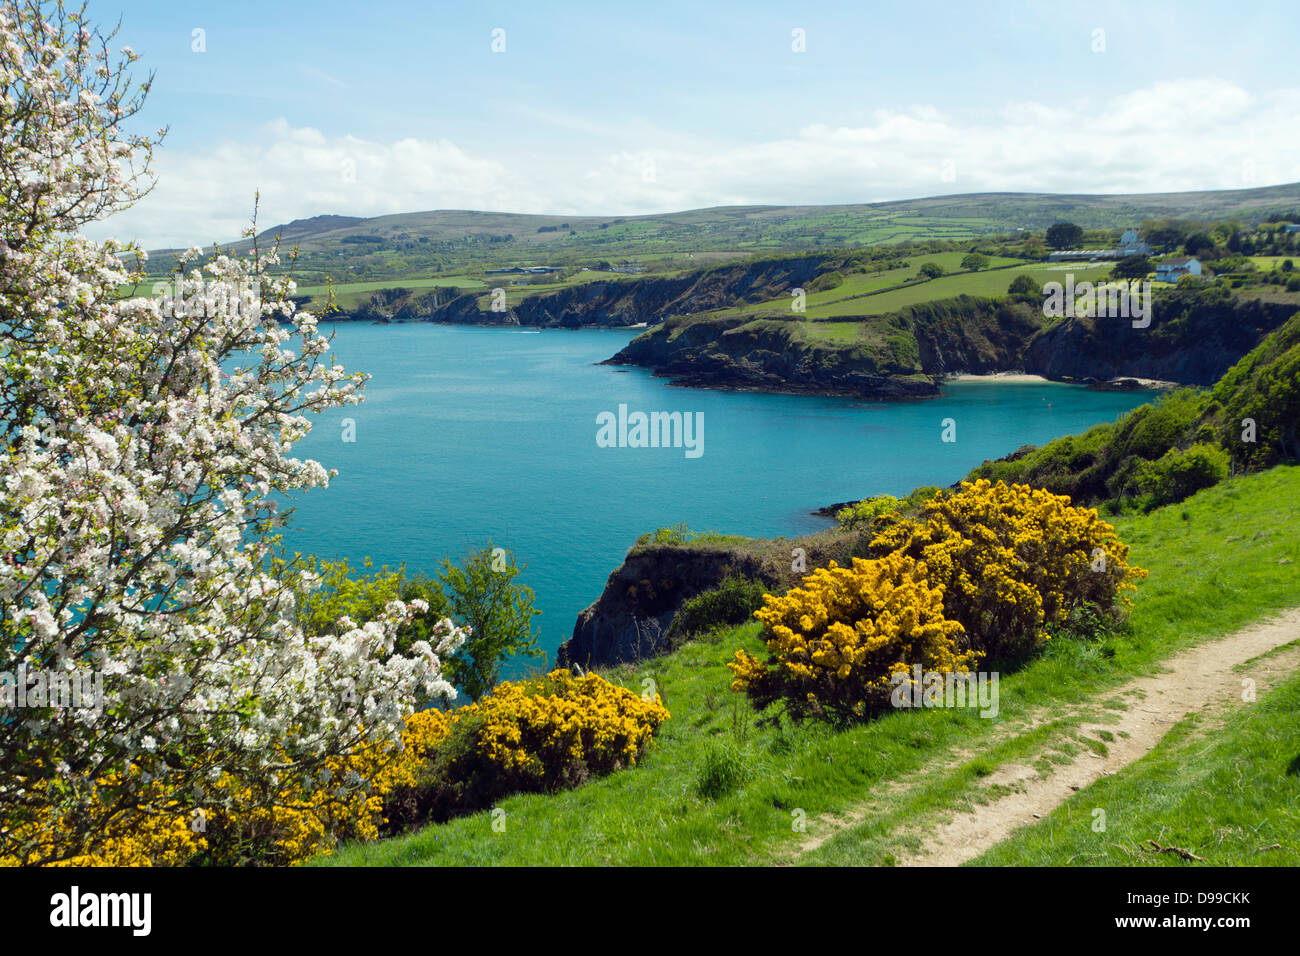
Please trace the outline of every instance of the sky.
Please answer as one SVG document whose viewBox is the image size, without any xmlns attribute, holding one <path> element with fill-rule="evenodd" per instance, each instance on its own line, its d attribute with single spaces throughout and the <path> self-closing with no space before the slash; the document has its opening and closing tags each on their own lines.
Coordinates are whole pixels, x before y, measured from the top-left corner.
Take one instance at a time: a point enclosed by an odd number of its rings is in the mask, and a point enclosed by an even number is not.
<svg viewBox="0 0 1300 956">
<path fill-rule="evenodd" d="M 195 3 L 190 0 L 89 0 L 92 19 L 122 25 L 116 41 L 140 54 L 136 74 L 156 73 L 140 126 L 170 130 L 155 159 L 157 189 L 140 204 L 87 232 L 136 240 L 147 247 L 203 245 L 239 237 L 260 189 L 259 228 L 321 214 L 369 216 L 440 208 L 566 215 L 635 215 L 720 205 L 858 203 L 985 191 L 1128 193 L 1240 188 L 1300 181 L 1300 12 L 1293 3 L 1097 2 L 704 2 L 409 2 L 405 0 Z"/>
</svg>

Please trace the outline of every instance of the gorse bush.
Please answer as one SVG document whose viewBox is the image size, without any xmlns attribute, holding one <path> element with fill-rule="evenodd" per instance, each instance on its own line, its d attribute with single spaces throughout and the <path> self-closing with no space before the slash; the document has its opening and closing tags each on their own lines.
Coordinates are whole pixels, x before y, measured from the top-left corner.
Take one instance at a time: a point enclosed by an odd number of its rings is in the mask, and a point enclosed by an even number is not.
<svg viewBox="0 0 1300 956">
<path fill-rule="evenodd" d="M 980 481 L 962 484 L 960 491 L 919 500 L 916 517 L 892 517 L 871 543 L 872 552 L 884 556 L 818 570 L 783 596 L 766 595 L 756 617 L 765 624 L 766 661 L 739 649 L 728 666 L 734 675 L 733 690 L 746 693 L 761 709 L 781 700 L 792 717 L 816 716 L 841 721 L 860 719 L 887 709 L 896 673 L 908 673 L 915 664 L 934 672 L 966 672 L 979 661 L 1023 657 L 1042 647 L 1053 627 L 1087 631 L 1114 617 L 1143 571 L 1127 564 L 1128 549 L 1094 510 L 1074 507 L 1067 498 L 1025 487 Z"/>
<path fill-rule="evenodd" d="M 968 649 L 1001 659 L 1032 654 L 1048 637 L 1048 626 L 1065 624 L 1086 608 L 1114 613 L 1144 571 L 1127 565 L 1128 549 L 1094 510 L 1072 506 L 1068 497 L 1028 487 L 981 480 L 963 483 L 958 493 L 934 498 L 922 506 L 917 519 L 904 519 L 884 530 L 873 543 L 874 549 L 905 554 L 926 565 L 930 581 L 942 589 L 946 616 L 962 625 Z"/>
<path fill-rule="evenodd" d="M 843 721 L 869 716 L 888 707 L 892 675 L 917 663 L 932 671 L 965 671 L 979 656 L 959 648 L 962 625 L 944 615 L 943 589 L 928 582 L 926 566 L 901 553 L 874 560 L 853 559 L 851 568 L 832 564 L 805 577 L 802 584 L 781 596 L 766 595 L 755 616 L 766 625 L 767 660 L 760 661 L 741 649 L 727 665 L 734 675 L 733 690 L 745 692 L 761 709 L 781 699 L 792 717 L 817 716 Z"/>
<path fill-rule="evenodd" d="M 567 670 L 557 670 L 539 679 L 501 683 L 476 703 L 450 712 L 444 738 L 425 747 L 428 756 L 415 771 L 386 794 L 385 807 L 391 826 L 441 819 L 488 807 L 496 800 L 516 792 L 551 792 L 580 785 L 590 777 L 635 765 L 660 725 L 670 716 L 657 694 L 647 700 L 594 674 L 576 676 Z"/>
<path fill-rule="evenodd" d="M 692 636 L 712 633 L 718 630 L 746 622 L 761 605 L 766 588 L 762 582 L 740 575 L 728 574 L 716 588 L 686 600 L 674 616 L 668 631 L 669 641 L 676 642 Z"/>
<path fill-rule="evenodd" d="M 67 819 L 73 811 L 65 810 L 66 797 L 45 794 L 51 783 L 36 776 L 20 776 L 13 782 L 20 786 L 29 786 L 33 797 L 32 810 L 0 820 L 8 835 L 9 852 L 0 852 L 0 868 L 40 863 L 50 866 L 127 866 L 182 865 L 191 860 L 204 844 L 186 819 L 168 799 L 165 789 L 155 782 L 151 787 L 136 782 L 131 791 L 139 795 L 139 805 L 111 815 L 108 801 L 126 788 L 110 777 L 72 782 L 80 791 L 76 796 L 78 807 L 90 807 L 90 812 L 109 821 L 91 840 L 70 841 L 66 834 L 78 832 L 74 821 Z"/>
<path fill-rule="evenodd" d="M 0 857 L 0 865 L 21 865 L 38 859 L 71 866 L 137 866 L 201 864 L 230 866 L 295 864 L 344 840 L 372 839 L 384 832 L 383 797 L 388 790 L 409 778 L 420 748 L 408 744 L 401 750 L 386 742 L 362 745 L 354 754 L 333 757 L 308 777 L 246 783 L 227 773 L 208 786 L 203 806 L 186 818 L 168 799 L 165 787 L 157 782 L 139 789 L 143 797 L 137 806 L 117 809 L 109 826 L 72 849 L 64 835 L 67 828 L 54 800 L 47 802 L 42 813 L 7 824 L 19 844 L 28 847 L 23 856 Z M 125 789 L 122 782 L 109 777 L 81 785 L 88 791 L 80 798 L 97 810 L 109 811 L 112 805 L 101 806 Z M 404 742 L 428 724 L 428 718 L 419 712 L 408 719 Z"/>
</svg>

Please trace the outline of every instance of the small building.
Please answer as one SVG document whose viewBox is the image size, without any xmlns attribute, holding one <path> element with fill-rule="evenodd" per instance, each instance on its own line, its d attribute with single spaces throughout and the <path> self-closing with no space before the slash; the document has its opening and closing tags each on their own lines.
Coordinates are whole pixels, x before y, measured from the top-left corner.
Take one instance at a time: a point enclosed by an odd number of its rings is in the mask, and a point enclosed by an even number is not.
<svg viewBox="0 0 1300 956">
<path fill-rule="evenodd" d="M 1300 224 L 1289 224 L 1284 227 L 1284 231 L 1287 233 L 1295 233 L 1300 232 Z"/>
<path fill-rule="evenodd" d="M 1198 276 L 1202 275 L 1202 265 L 1195 257 L 1173 257 L 1156 263 L 1156 281 L 1175 283 L 1182 277 L 1187 275 Z"/>
<path fill-rule="evenodd" d="M 1140 240 L 1136 229 L 1131 228 L 1122 234 L 1118 251 L 1122 256 L 1139 255 L 1149 255 L 1153 252 L 1150 245 Z"/>
<path fill-rule="evenodd" d="M 1090 250 L 1064 250 L 1050 253 L 1047 260 L 1051 262 L 1074 261 L 1096 261 L 1119 258 L 1119 250 L 1113 249 L 1094 249 Z"/>
</svg>

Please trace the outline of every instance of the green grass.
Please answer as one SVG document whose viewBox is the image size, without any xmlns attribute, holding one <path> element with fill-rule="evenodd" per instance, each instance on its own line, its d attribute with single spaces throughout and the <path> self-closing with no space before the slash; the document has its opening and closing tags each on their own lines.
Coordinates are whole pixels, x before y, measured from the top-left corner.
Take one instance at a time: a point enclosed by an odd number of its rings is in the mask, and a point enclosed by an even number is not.
<svg viewBox="0 0 1300 956">
<path fill-rule="evenodd" d="M 1111 266 L 1083 266 L 1058 263 L 1025 263 L 1011 268 L 950 275 L 855 300 L 843 301 L 824 308 L 809 308 L 808 317 L 813 318 L 858 314 L 873 315 L 890 313 L 924 302 L 955 297 L 959 295 L 986 296 L 1005 295 L 1014 277 L 1022 273 L 1031 275 L 1037 282 L 1064 281 L 1066 272 L 1073 272 L 1076 281 L 1093 280 L 1109 274 Z"/>
<path fill-rule="evenodd" d="M 505 832 L 494 832 L 490 813 L 481 813 L 373 844 L 347 847 L 318 863 L 329 865 L 550 864 L 715 865 L 770 863 L 795 858 L 798 846 L 810 836 L 830 834 L 828 816 L 856 811 L 820 848 L 797 857 L 800 864 L 893 863 L 918 838 L 911 828 L 921 819 L 997 795 L 983 781 L 1007 760 L 1047 766 L 1083 749 L 1105 747 L 1104 739 L 1082 738 L 1066 709 L 1147 672 L 1181 647 L 1229 632 L 1267 613 L 1295 604 L 1300 593 L 1300 467 L 1279 467 L 1263 474 L 1235 478 L 1170 508 L 1115 520 L 1121 537 L 1132 545 L 1131 560 L 1151 571 L 1137 594 L 1128 630 L 1091 642 L 1057 639 L 1037 661 L 1001 679 L 999 716 L 989 721 L 968 710 L 902 711 L 842 732 L 812 723 L 781 730 L 757 726 L 749 704 L 731 692 L 725 663 L 738 647 L 760 650 L 759 625 L 744 625 L 708 643 L 690 643 L 670 656 L 612 670 L 606 676 L 638 691 L 652 679 L 673 715 L 640 765 L 559 794 L 514 796 L 499 803 L 507 814 Z M 1031 717 L 1041 720 L 1036 730 L 1024 730 Z"/>
<path fill-rule="evenodd" d="M 460 275 L 462 276 L 440 276 L 405 279 L 398 281 L 390 280 L 344 283 L 336 283 L 333 288 L 336 295 L 344 295 L 354 293 L 364 293 L 393 288 L 418 289 L 438 287 L 453 287 L 469 290 L 485 287 L 485 282 L 481 279 Z M 328 293 L 328 286 L 324 284 L 299 286 L 296 291 L 298 295 L 323 296 Z"/>
<path fill-rule="evenodd" d="M 1296 264 L 1300 259 L 1300 255 L 1280 255 L 1278 256 L 1252 256 L 1248 257 L 1256 266 L 1259 271 L 1270 271 L 1276 268 L 1280 267 L 1281 263 L 1290 258 Z"/>
<path fill-rule="evenodd" d="M 955 270 L 964 254 L 955 252 L 909 258 L 906 266 L 880 273 L 852 275 L 836 288 L 806 296 L 804 317 L 809 320 L 890 314 L 919 303 L 955 297 L 963 294 L 986 297 L 1005 295 L 1012 280 L 1022 273 L 1032 276 L 1039 285 L 1052 281 L 1064 282 L 1067 273 L 1073 273 L 1076 283 L 1086 280 L 1094 282 L 1109 275 L 1111 264 L 1033 263 L 995 257 L 991 261 L 994 268 L 977 272 L 957 272 L 927 281 L 908 282 L 916 277 L 919 266 L 926 262 L 936 262 L 948 270 Z M 725 310 L 725 314 L 751 314 L 757 316 L 791 316 L 790 298 L 782 298 L 749 305 L 739 309 Z"/>
</svg>

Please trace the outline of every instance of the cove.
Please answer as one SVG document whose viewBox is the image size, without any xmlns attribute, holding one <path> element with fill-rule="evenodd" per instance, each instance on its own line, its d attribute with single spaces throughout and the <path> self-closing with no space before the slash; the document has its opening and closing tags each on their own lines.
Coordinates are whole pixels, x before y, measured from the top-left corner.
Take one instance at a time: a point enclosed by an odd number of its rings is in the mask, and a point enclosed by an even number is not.
<svg viewBox="0 0 1300 956">
<path fill-rule="evenodd" d="M 311 417 L 315 427 L 294 452 L 340 472 L 329 487 L 294 496 L 296 510 L 283 536 L 288 549 L 325 556 L 433 572 L 444 555 L 458 558 L 491 539 L 527 566 L 520 580 L 535 589 L 541 645 L 549 655 L 570 635 L 577 613 L 598 597 L 607 577 L 640 534 L 684 522 L 694 529 L 759 536 L 798 535 L 829 524 L 810 513 L 817 507 L 879 493 L 904 494 L 919 485 L 950 485 L 980 462 L 1109 420 L 1152 398 L 1152 392 L 1101 392 L 1070 385 L 1017 381 L 953 382 L 936 399 L 898 403 L 679 388 L 642 370 L 598 365 L 637 333 L 623 330 L 529 331 L 415 323 L 378 326 L 334 322 L 334 358 L 347 368 L 371 373 L 364 403 Z M 599 447 L 594 438 L 597 416 L 620 407 L 670 411 L 708 419 L 708 453 L 696 458 L 633 447 Z M 957 441 L 942 441 L 945 418 L 955 421 Z"/>
</svg>

